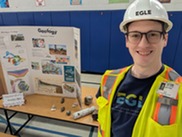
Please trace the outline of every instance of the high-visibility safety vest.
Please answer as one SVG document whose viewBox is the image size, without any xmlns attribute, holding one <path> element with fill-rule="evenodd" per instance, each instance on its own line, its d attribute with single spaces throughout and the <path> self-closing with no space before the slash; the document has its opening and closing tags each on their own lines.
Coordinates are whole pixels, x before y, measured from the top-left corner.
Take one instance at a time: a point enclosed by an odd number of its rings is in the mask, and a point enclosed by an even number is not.
<svg viewBox="0 0 182 137">
<path fill-rule="evenodd" d="M 154 82 L 144 103 L 136 121 L 132 133 L 132 137 L 182 137 L 182 78 L 171 68 L 165 65 L 165 69 L 161 74 L 157 76 Z M 97 103 L 99 108 L 98 111 L 98 120 L 99 124 L 98 133 L 98 137 L 111 137 L 111 107 L 114 95 L 118 86 L 123 79 L 125 74 L 129 70 L 131 66 L 125 68 L 116 70 L 109 70 L 105 72 L 102 78 L 100 90 L 101 94 L 97 99 Z M 177 95 L 176 99 L 168 98 L 164 97 L 156 92 L 157 91 L 162 82 L 171 82 L 176 84 L 179 86 Z M 125 131 L 120 131 L 123 132 Z"/>
</svg>

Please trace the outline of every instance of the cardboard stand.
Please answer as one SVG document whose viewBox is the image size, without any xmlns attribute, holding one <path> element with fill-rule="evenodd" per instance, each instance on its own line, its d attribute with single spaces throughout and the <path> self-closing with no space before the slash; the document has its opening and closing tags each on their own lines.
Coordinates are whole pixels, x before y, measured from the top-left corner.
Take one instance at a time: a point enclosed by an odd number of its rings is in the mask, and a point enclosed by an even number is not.
<svg viewBox="0 0 182 137">
<path fill-rule="evenodd" d="M 0 73 L 0 84 L 4 86 L 0 87 L 1 94 L 8 93 L 19 93 L 30 94 L 34 93 L 50 95 L 78 98 L 78 96 L 81 96 L 80 67 L 80 31 L 78 28 L 70 27 L 48 27 L 18 26 L 16 27 L 0 27 L 0 39 L 1 43 L 0 46 L 1 64 L 2 68 L 0 70 L 4 73 Z"/>
</svg>

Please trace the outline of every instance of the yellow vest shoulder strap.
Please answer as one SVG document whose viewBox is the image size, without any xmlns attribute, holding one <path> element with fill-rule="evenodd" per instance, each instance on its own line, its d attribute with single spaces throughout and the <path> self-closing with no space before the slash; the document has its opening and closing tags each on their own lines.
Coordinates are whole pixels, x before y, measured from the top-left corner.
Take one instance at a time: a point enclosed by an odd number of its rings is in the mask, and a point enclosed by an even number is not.
<svg viewBox="0 0 182 137">
<path fill-rule="evenodd" d="M 157 102 L 153 117 L 153 119 L 162 125 L 169 125 L 175 123 L 177 110 L 178 98 L 178 96 L 176 96 L 176 99 L 169 98 L 164 96 L 160 95 L 158 99 L 158 102 Z M 177 83 L 182 81 L 182 77 L 176 72 L 173 69 L 169 67 L 167 67 L 166 74 L 165 73 L 165 78 L 171 81 L 173 81 L 177 82 Z"/>
<path fill-rule="evenodd" d="M 104 98 L 108 100 L 110 94 L 113 86 L 118 76 L 124 72 L 128 67 L 126 67 L 124 68 L 115 70 L 105 71 L 107 72 L 103 75 L 102 80 L 101 86 L 102 84 L 101 90 L 101 94 Z"/>
</svg>

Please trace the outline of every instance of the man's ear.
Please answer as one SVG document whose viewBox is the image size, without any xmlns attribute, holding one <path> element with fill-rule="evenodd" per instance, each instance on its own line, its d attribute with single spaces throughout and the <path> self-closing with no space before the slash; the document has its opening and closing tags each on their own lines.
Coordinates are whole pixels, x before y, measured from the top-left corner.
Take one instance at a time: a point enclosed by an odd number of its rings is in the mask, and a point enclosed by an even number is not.
<svg viewBox="0 0 182 137">
<path fill-rule="evenodd" d="M 126 48 L 128 48 L 128 39 L 126 35 L 125 34 L 125 38 Z"/>
<path fill-rule="evenodd" d="M 164 36 L 164 47 L 168 46 L 167 45 L 168 39 L 168 34 L 167 32 Z"/>
</svg>

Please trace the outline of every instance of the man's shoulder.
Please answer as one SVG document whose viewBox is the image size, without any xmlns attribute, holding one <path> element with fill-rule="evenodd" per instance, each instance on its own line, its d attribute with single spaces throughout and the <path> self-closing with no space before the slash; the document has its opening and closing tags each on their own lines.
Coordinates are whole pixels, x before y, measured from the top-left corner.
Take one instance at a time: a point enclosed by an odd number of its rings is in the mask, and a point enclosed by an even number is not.
<svg viewBox="0 0 182 137">
<path fill-rule="evenodd" d="M 104 74 L 106 75 L 111 74 L 112 75 L 116 74 L 116 75 L 124 72 L 128 70 L 131 66 L 127 66 L 125 67 L 116 69 L 106 70 Z"/>
<path fill-rule="evenodd" d="M 171 81 L 176 81 L 180 83 L 182 83 L 182 76 L 176 71 L 172 68 L 168 66 L 164 66 L 167 68 L 166 71 L 167 73 L 168 71 L 168 79 L 173 80 Z"/>
</svg>

